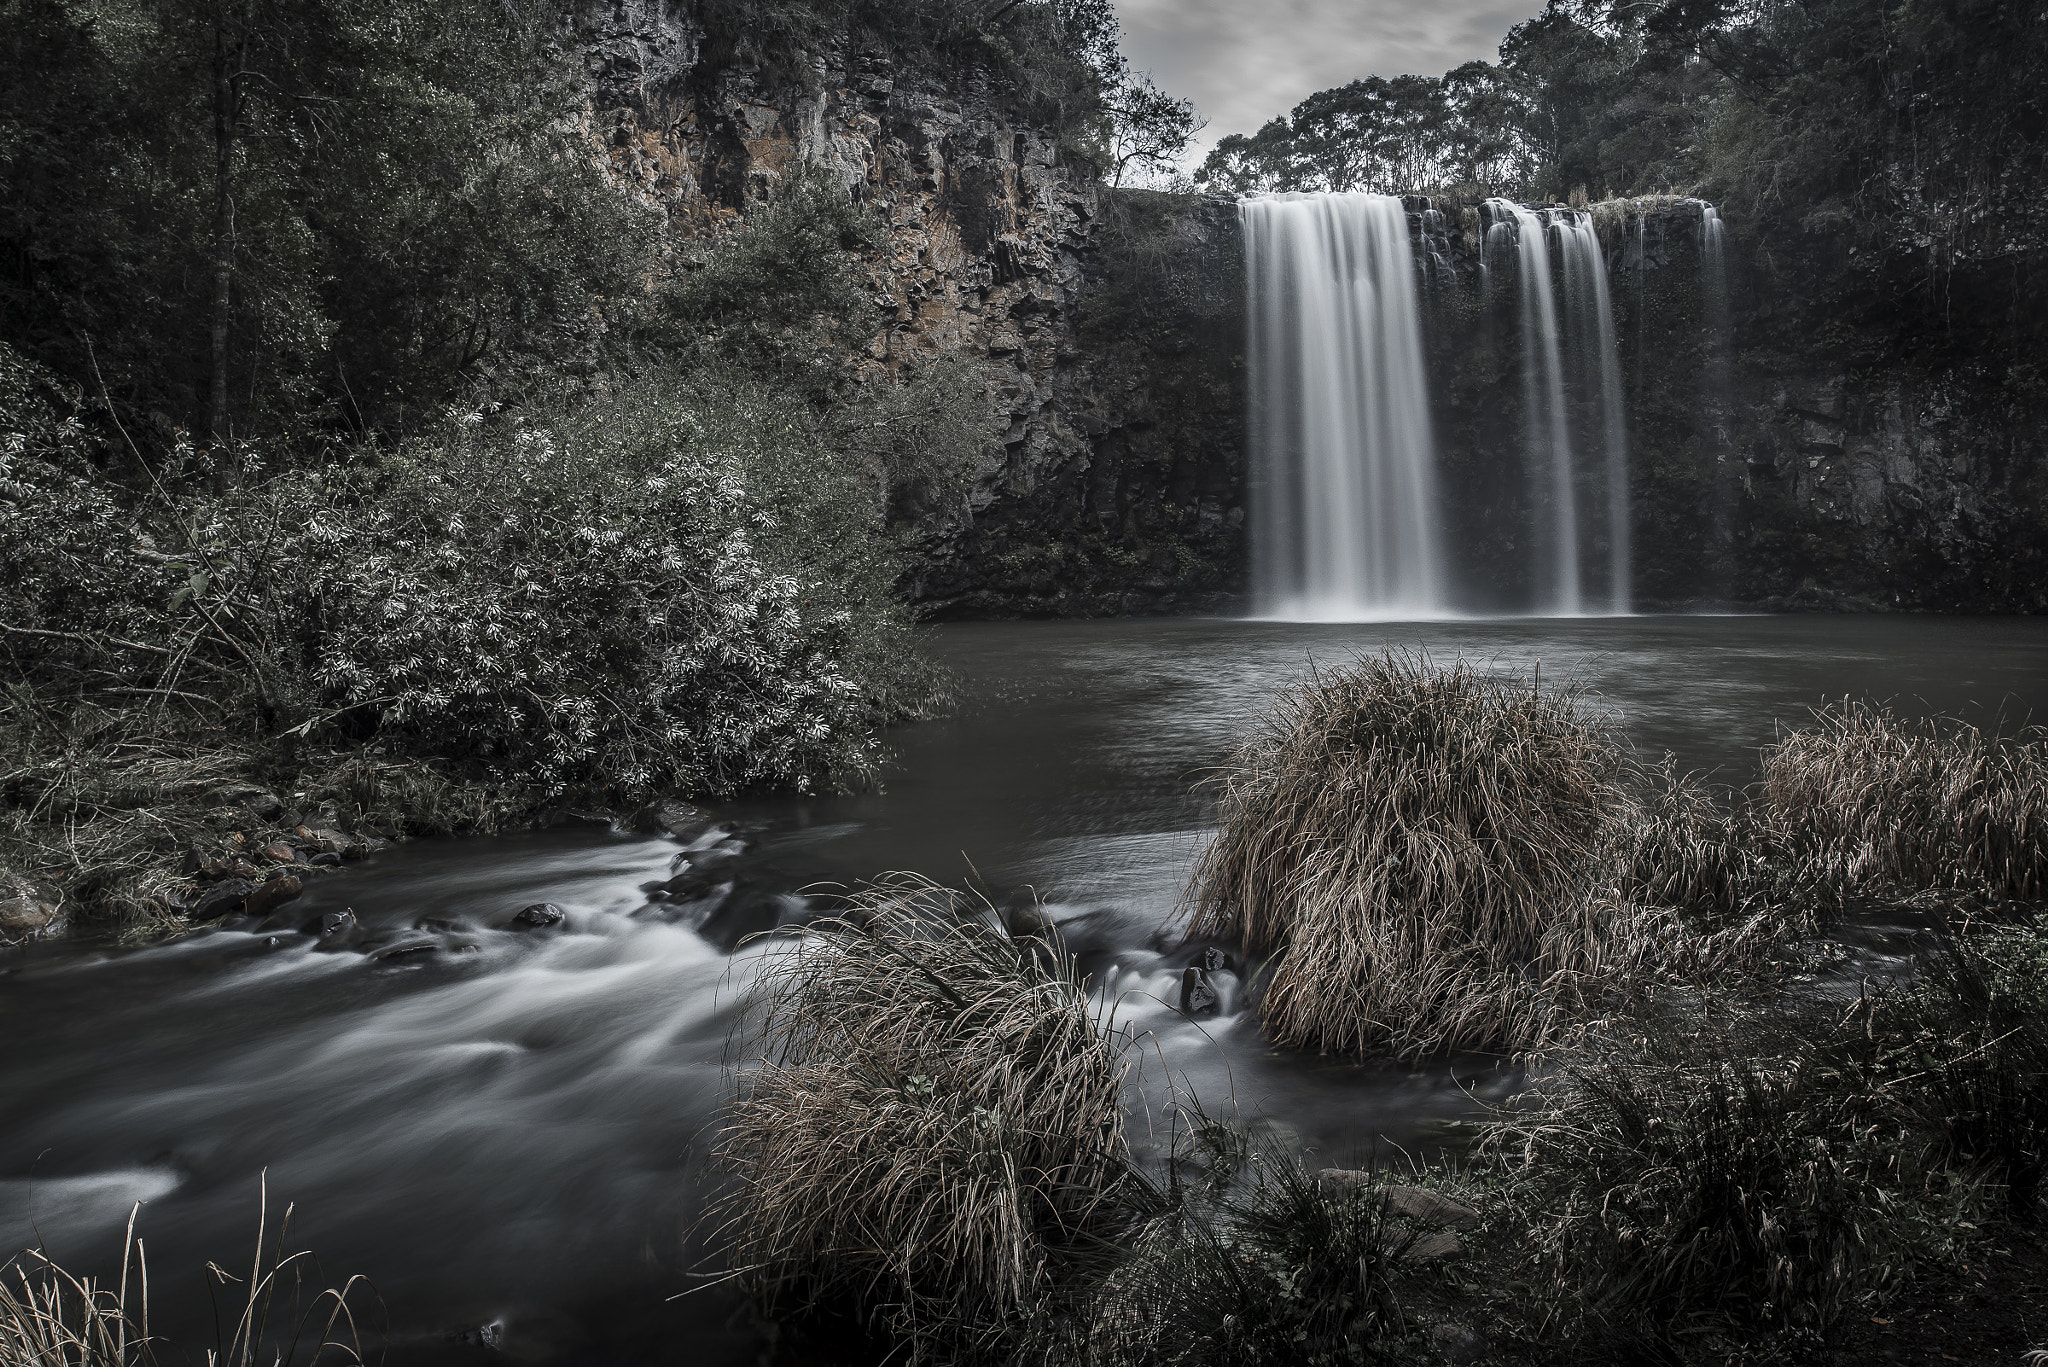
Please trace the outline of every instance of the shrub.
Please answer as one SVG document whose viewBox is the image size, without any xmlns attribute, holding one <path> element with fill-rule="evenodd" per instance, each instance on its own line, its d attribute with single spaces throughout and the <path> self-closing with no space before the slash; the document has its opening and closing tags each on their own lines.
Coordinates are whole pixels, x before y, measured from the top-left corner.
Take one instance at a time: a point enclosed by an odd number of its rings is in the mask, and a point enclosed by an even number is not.
<svg viewBox="0 0 2048 1367">
<path fill-rule="evenodd" d="M 1191 935 L 1237 938 L 1249 955 L 1273 960 L 1259 1012 L 1278 1041 L 1356 1055 L 1380 1048 L 1407 1058 L 1447 1048 L 1516 1049 L 1552 1039 L 1565 1010 L 1619 991 L 1660 964 L 1699 967 L 1759 943 L 1759 923 L 1704 941 L 1657 901 L 1710 903 L 1723 896 L 1732 859 L 1709 799 L 1667 773 L 1662 784 L 1645 783 L 1601 722 L 1583 716 L 1577 695 L 1393 653 L 1315 676 L 1287 694 L 1232 761 L 1221 781 L 1221 832 L 1196 873 Z M 1651 818 L 1671 823 L 1656 840 L 1643 834 Z"/>
<path fill-rule="evenodd" d="M 1 553 L 24 591 L 0 613 L 0 628 L 24 675 L 40 686 L 181 700 L 200 715 L 256 739 L 375 739 L 392 755 L 433 756 L 544 796 L 579 791 L 614 797 L 860 783 L 877 763 L 877 727 L 920 706 L 929 690 L 889 590 L 899 563 L 885 524 L 891 476 L 826 445 L 807 406 L 770 392 L 649 376 L 626 393 L 536 419 L 458 415 L 436 437 L 389 450 L 365 447 L 225 493 L 131 496 L 88 460 L 80 428 L 6 394 L 28 416 L 0 458 L 0 489 L 13 523 Z"/>
<path fill-rule="evenodd" d="M 1117 1045 L 1099 1029 L 1070 959 L 1055 942 L 1012 939 L 984 917 L 956 920 L 953 895 L 923 879 L 898 875 L 853 898 L 847 910 L 769 948 L 753 998 L 759 1010 L 761 1065 L 745 1077 L 718 1154 L 735 1185 L 717 1208 L 736 1274 L 769 1306 L 785 1310 L 842 1304 L 917 1361 L 983 1352 L 1046 1300 L 1064 1256 L 1113 1230 L 1128 1169 L 1120 1105 L 1124 1068 Z"/>
<path fill-rule="evenodd" d="M 2008 738 L 1957 722 L 1901 720 L 1881 705 L 1847 702 L 1818 712 L 1816 729 L 1791 733 L 1764 753 L 1760 798 L 1770 831 L 1796 859 L 1809 862 L 1839 894 L 1891 882 L 1917 888 L 1980 888 L 2015 899 L 2048 897 L 2048 737 L 2035 727 Z"/>
</svg>

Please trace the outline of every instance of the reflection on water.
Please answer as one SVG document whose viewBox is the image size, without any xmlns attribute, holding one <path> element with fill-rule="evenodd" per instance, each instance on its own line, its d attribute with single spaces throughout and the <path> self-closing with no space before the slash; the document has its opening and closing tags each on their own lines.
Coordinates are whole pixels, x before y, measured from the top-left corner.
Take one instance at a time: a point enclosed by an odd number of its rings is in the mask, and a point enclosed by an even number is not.
<svg viewBox="0 0 2048 1367">
<path fill-rule="evenodd" d="M 313 888 L 307 913 L 350 908 L 371 929 L 439 921 L 466 927 L 446 952 L 370 961 L 297 936 L 214 932 L 145 951 L 117 954 L 53 945 L 0 964 L 0 1243 L 42 1238 L 60 1259 L 112 1262 L 129 1204 L 142 1199 L 160 1326 L 185 1343 L 208 1340 L 196 1267 L 241 1254 L 253 1230 L 257 1173 L 299 1210 L 294 1229 L 332 1271 L 371 1275 L 414 1357 L 442 1358 L 460 1326 L 502 1322 L 507 1353 L 532 1361 L 751 1360 L 752 1348 L 714 1296 L 669 1304 L 687 1262 L 679 1236 L 695 1210 L 690 1157 L 726 1089 L 721 1058 L 751 957 L 721 953 L 647 892 L 671 874 L 675 841 L 589 831 L 405 846 Z M 882 792 L 844 799 L 745 804 L 730 815 L 758 826 L 747 876 L 781 890 L 911 868 L 948 880 L 976 873 L 1001 897 L 1032 888 L 1066 926 L 1117 1022 L 1143 1035 L 1144 1079 L 1133 1096 L 1142 1141 L 1174 1073 L 1212 1106 L 1264 1115 L 1340 1163 L 1382 1142 L 1417 1145 L 1509 1082 L 1480 1059 L 1423 1071 L 1345 1065 L 1268 1050 L 1235 1008 L 1195 1025 L 1173 1010 L 1182 964 L 1170 931 L 1187 874 L 1206 837 L 1200 783 L 1273 693 L 1321 662 L 1392 644 L 1582 680 L 1639 746 L 1741 783 L 1778 725 L 1845 691 L 1923 710 L 2021 713 L 2044 702 L 2048 625 L 2025 621 L 1721 618 L 1431 624 L 1414 628 L 1182 621 L 959 625 L 935 634 L 964 697 L 957 715 L 900 734 L 901 765 Z M 509 910 L 542 899 L 565 908 L 563 926 L 544 933 L 503 928 Z M 1887 932 L 1869 927 L 1863 952 L 1881 961 Z"/>
</svg>

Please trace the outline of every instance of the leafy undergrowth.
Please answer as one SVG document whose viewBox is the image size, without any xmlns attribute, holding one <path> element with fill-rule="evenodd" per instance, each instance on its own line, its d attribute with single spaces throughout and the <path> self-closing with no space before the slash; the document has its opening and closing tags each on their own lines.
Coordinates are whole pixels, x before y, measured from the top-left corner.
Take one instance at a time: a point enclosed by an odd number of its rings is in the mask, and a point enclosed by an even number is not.
<svg viewBox="0 0 2048 1367">
<path fill-rule="evenodd" d="M 883 727 L 936 705 L 944 693 L 892 591 L 901 551 L 890 508 L 957 473 L 947 424 L 924 420 L 959 397 L 947 376 L 859 393 L 827 406 L 739 375 L 653 371 L 614 392 L 519 414 L 459 410 L 405 442 L 337 447 L 266 473 L 257 451 L 203 452 L 182 444 L 158 459 L 106 441 L 77 395 L 0 346 L 0 654 L 11 675 L 0 698 L 0 862 L 75 919 L 131 926 L 177 923 L 182 883 L 165 863 L 222 825 L 231 789 L 262 788 L 300 816 L 349 823 L 350 833 L 489 830 L 565 806 L 619 809 L 657 797 L 857 788 L 878 772 Z M 847 432 L 883 426 L 904 449 L 885 455 Z"/>
</svg>

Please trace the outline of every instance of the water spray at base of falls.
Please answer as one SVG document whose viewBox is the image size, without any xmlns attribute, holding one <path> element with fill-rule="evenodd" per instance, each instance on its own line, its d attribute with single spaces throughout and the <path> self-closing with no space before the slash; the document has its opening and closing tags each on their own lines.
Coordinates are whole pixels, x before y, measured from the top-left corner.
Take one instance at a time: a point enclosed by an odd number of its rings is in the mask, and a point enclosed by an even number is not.
<svg viewBox="0 0 2048 1367">
<path fill-rule="evenodd" d="M 1403 203 L 1393 196 L 1343 193 L 1262 196 L 1241 201 L 1249 291 L 1254 602 L 1258 614 L 1285 619 L 1345 621 L 1442 617 L 1449 613 L 1435 472 L 1436 458 L 1418 312 L 1416 270 Z"/>
</svg>

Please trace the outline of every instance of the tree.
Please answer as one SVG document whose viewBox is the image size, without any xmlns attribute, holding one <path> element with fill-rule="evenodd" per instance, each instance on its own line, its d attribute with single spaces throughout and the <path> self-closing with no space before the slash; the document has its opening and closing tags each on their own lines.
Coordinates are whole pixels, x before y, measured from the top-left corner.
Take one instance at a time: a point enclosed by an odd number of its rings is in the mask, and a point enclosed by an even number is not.
<svg viewBox="0 0 2048 1367">
<path fill-rule="evenodd" d="M 1112 187 L 1121 186 L 1127 172 L 1134 168 L 1149 174 L 1171 170 L 1206 123 L 1191 101 L 1167 95 L 1158 89 L 1148 74 L 1119 69 L 1106 84 L 1104 100 L 1111 127 Z"/>
</svg>

